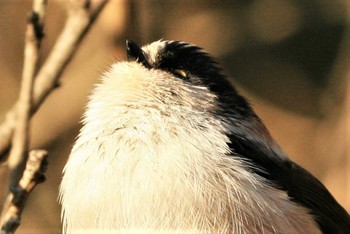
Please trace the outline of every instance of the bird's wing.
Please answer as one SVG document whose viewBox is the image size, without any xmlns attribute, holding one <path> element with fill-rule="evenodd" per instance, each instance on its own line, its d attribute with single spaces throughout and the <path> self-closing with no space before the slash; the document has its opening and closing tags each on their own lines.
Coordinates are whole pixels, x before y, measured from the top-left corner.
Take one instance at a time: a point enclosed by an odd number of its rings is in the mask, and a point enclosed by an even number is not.
<svg viewBox="0 0 350 234">
<path fill-rule="evenodd" d="M 277 188 L 285 190 L 293 201 L 309 208 L 320 228 L 325 233 L 350 233 L 350 217 L 346 210 L 339 204 L 321 182 L 304 169 L 287 158 L 280 149 L 269 136 L 269 134 L 258 118 L 254 118 L 254 123 L 242 123 L 231 128 L 229 136 L 230 140 L 229 146 L 234 154 L 251 161 L 256 168 L 252 168 L 253 172 L 271 181 L 273 181 Z M 247 128 L 247 126 L 254 126 L 254 129 Z M 258 131 L 255 129 L 261 129 Z"/>
</svg>

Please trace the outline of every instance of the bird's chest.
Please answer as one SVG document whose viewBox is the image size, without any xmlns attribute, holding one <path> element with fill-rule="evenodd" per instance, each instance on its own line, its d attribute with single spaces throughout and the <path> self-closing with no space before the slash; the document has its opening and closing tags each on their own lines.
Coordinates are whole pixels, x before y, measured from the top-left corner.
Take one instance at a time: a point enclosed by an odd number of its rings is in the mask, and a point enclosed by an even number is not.
<svg viewBox="0 0 350 234">
<path fill-rule="evenodd" d="M 111 125 L 118 127 L 104 129 L 93 137 L 83 138 L 100 129 L 87 125 L 82 129 L 82 133 L 74 147 L 70 158 L 66 166 L 65 173 L 62 183 L 62 202 L 66 223 L 68 230 L 91 229 L 128 230 L 132 232 L 136 230 L 160 231 L 180 233 L 208 232 L 227 233 L 235 230 L 239 233 L 270 231 L 288 228 L 295 231 L 292 223 L 282 217 L 274 220 L 275 216 L 298 208 L 291 204 L 283 193 L 276 199 L 276 191 L 250 173 L 246 164 L 238 157 L 229 156 L 228 140 L 215 122 L 208 117 L 189 115 L 184 118 L 184 113 L 176 117 L 172 116 L 161 117 L 156 115 L 146 121 L 141 118 L 119 118 L 119 122 Z M 296 223 L 300 217 L 295 217 Z M 275 204 L 271 208 L 269 204 Z"/>
<path fill-rule="evenodd" d="M 157 115 L 148 117 L 146 121 L 141 118 L 127 118 L 127 122 L 119 118 L 119 126 L 113 129 L 106 129 L 96 137 L 88 139 L 80 138 L 74 147 L 66 168 L 65 178 L 71 178 L 70 183 L 79 194 L 72 195 L 69 202 L 75 205 L 75 209 L 70 211 L 68 206 L 65 210 L 85 225 L 112 226 L 118 228 L 134 228 L 189 229 L 198 228 L 198 223 L 207 223 L 213 225 L 214 220 L 206 216 L 213 210 L 214 192 L 210 189 L 214 186 L 223 188 L 217 190 L 224 190 L 225 185 L 214 184 L 220 180 L 217 171 L 219 162 L 228 151 L 226 137 L 217 130 L 205 119 L 184 118 L 183 113 L 182 116 L 161 118 Z M 92 127 L 86 125 L 83 131 L 94 131 Z M 226 200 L 224 191 L 220 196 Z M 224 216 L 229 214 L 222 212 Z M 90 134 L 80 134 L 85 136 Z M 68 193 L 69 185 L 66 189 Z"/>
</svg>

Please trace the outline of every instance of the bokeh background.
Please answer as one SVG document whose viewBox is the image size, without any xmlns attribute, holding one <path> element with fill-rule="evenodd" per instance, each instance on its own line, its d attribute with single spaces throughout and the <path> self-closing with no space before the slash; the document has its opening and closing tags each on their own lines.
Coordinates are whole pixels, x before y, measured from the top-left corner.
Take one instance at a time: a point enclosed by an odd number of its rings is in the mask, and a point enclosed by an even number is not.
<svg viewBox="0 0 350 234">
<path fill-rule="evenodd" d="M 31 148 L 46 148 L 49 152 L 49 165 L 46 182 L 36 188 L 29 198 L 18 233 L 60 233 L 60 208 L 57 201 L 61 172 L 80 127 L 80 119 L 90 91 L 99 76 L 113 61 L 125 59 L 125 39 L 130 39 L 142 45 L 161 38 L 188 41 L 203 47 L 220 61 L 231 80 L 243 94 L 247 96 L 258 114 L 266 124 L 272 135 L 290 157 L 310 171 L 324 183 L 341 204 L 350 210 L 350 84 L 349 40 L 350 2 L 345 0 L 185 0 L 111 0 L 81 45 L 76 55 L 63 74 L 60 87 L 51 94 L 32 119 L 31 132 Z M 0 120 L 17 99 L 23 62 L 24 36 L 26 17 L 31 7 L 31 0 L 0 0 Z M 49 1 L 45 27 L 45 36 L 42 46 L 42 63 L 50 51 L 66 19 L 67 0 L 63 0 Z M 0 196 L 6 191 L 6 174 L 4 168 L 0 168 Z"/>
</svg>

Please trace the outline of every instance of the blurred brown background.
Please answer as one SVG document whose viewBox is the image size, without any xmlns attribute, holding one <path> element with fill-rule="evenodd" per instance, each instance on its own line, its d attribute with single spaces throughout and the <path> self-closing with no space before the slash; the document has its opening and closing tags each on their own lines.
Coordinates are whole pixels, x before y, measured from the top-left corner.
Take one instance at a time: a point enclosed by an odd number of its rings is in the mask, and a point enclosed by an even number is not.
<svg viewBox="0 0 350 234">
<path fill-rule="evenodd" d="M 350 5 L 347 0 L 233 0 L 229 1 L 207 0 L 141 0 L 112 0 L 108 4 L 91 31 L 80 46 L 77 54 L 64 73 L 61 82 L 61 87 L 53 92 L 34 116 L 31 128 L 31 148 L 44 148 L 49 150 L 49 165 L 46 182 L 36 188 L 29 200 L 18 233 L 60 233 L 60 208 L 57 202 L 58 189 L 62 170 L 80 126 L 80 118 L 89 93 L 98 76 L 115 60 L 125 59 L 124 39 L 130 39 L 142 45 L 161 38 L 188 41 L 203 47 L 220 61 L 238 89 L 249 98 L 255 109 L 277 141 L 293 160 L 299 163 L 323 181 L 340 203 L 350 210 L 350 86 L 349 40 Z M 31 7 L 31 1 L 23 0 L 0 0 L 0 120 L 17 99 L 22 69 L 25 22 L 26 16 Z M 45 36 L 42 47 L 42 61 L 45 59 L 63 26 L 66 15 L 67 1 L 49 1 L 45 30 Z M 0 168 L 0 196 L 6 190 L 4 170 Z"/>
</svg>

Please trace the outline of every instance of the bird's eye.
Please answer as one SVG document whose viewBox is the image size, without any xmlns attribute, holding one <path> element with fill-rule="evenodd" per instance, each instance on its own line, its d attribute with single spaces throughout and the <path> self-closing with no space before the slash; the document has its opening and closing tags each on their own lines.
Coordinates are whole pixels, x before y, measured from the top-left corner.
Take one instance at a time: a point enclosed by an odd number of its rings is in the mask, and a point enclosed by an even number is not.
<svg viewBox="0 0 350 234">
<path fill-rule="evenodd" d="M 187 72 L 185 70 L 179 69 L 174 69 L 173 72 L 174 74 L 180 76 L 182 78 L 187 78 L 188 76 Z"/>
</svg>

